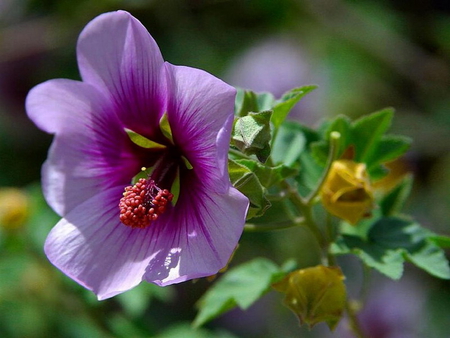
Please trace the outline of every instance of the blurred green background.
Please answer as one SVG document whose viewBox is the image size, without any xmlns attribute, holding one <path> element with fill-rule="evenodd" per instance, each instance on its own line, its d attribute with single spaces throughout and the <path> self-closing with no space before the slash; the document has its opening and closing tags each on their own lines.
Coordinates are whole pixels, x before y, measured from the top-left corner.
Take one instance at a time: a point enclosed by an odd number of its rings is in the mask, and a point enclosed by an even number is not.
<svg viewBox="0 0 450 338">
<path fill-rule="evenodd" d="M 329 334 L 325 325 L 319 325 L 311 331 L 299 327 L 295 316 L 281 305 L 282 295 L 271 292 L 246 312 L 235 310 L 195 332 L 189 326 L 195 315 L 195 303 L 210 283 L 204 280 L 164 288 L 143 284 L 133 290 L 109 300 L 98 302 L 95 296 L 64 276 L 47 261 L 42 249 L 46 234 L 59 219 L 47 206 L 41 195 L 39 181 L 41 167 L 52 138 L 39 130 L 26 118 L 24 100 L 29 89 L 39 83 L 52 78 L 79 79 L 75 50 L 78 33 L 97 14 L 116 9 L 128 10 L 145 25 L 158 43 L 167 61 L 204 69 L 234 85 L 260 91 L 270 91 L 277 96 L 294 87 L 309 84 L 318 84 L 319 88 L 302 100 L 291 116 L 309 125 L 329 116 L 344 114 L 355 117 L 389 106 L 397 109 L 393 131 L 414 138 L 413 147 L 401 165 L 414 173 L 416 179 L 408 210 L 420 223 L 436 231 L 450 236 L 450 2 L 443 0 L 278 0 L 78 0 L 0 0 L 0 217 L 4 220 L 0 232 L 0 337 L 259 337 L 348 337 L 345 319 L 334 334 Z M 450 317 L 450 285 L 448 281 L 439 281 L 407 265 L 405 275 L 400 282 L 393 282 L 374 274 L 366 308 L 361 315 L 370 337 L 447 337 Z M 294 256 L 302 267 L 311 261 L 308 239 L 301 228 L 267 234 L 245 233 L 233 265 L 261 254 L 280 263 Z M 357 295 L 361 286 L 361 266 L 350 258 L 342 261 L 350 294 Z M 13 212 L 12 219 L 4 219 Z"/>
</svg>

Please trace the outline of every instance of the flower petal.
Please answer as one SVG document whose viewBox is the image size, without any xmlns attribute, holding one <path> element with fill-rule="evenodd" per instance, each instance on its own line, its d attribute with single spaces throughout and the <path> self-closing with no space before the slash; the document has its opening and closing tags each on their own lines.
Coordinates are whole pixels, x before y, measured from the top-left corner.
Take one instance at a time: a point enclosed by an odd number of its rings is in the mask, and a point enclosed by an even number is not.
<svg viewBox="0 0 450 338">
<path fill-rule="evenodd" d="M 119 220 L 117 203 L 122 193 L 122 187 L 115 187 L 95 196 L 81 204 L 73 210 L 54 227 L 47 238 L 45 245 L 45 251 L 49 259 L 53 264 L 70 277 L 88 289 L 96 293 L 99 299 L 105 299 L 127 290 L 139 284 L 152 256 L 149 243 L 153 240 L 149 235 L 150 229 L 133 229 L 122 224 Z"/>
<path fill-rule="evenodd" d="M 189 192 L 181 196 L 176 206 L 167 218 L 163 218 L 160 223 L 155 224 L 153 236 L 155 240 L 153 250 L 157 254 L 150 262 L 144 278 L 148 281 L 162 286 L 215 274 L 226 265 L 237 244 L 242 233 L 248 206 L 248 199 L 234 188 L 230 188 L 226 194 L 219 194 L 212 191 L 207 191 L 190 187 Z"/>
<path fill-rule="evenodd" d="M 103 14 L 92 20 L 81 33 L 78 41 L 77 50 L 78 63 L 83 81 L 91 84 L 103 91 L 115 105 L 117 113 L 128 128 L 141 134 L 150 136 L 158 126 L 159 119 L 164 112 L 165 92 L 164 78 L 161 74 L 163 67 L 163 59 L 158 46 L 146 29 L 140 22 L 125 11 L 117 11 Z"/>
<path fill-rule="evenodd" d="M 169 98 L 168 111 L 169 120 L 176 143 L 193 166 L 197 176 L 201 177 L 202 182 L 218 192 L 225 192 L 229 185 L 229 180 L 227 168 L 227 157 L 233 118 L 234 105 L 236 90 L 232 87 L 208 73 L 201 70 L 180 66 L 176 66 L 166 63 L 166 67 L 173 96 Z"/>
<path fill-rule="evenodd" d="M 104 103 L 104 96 L 93 87 L 82 82 L 60 79 L 47 81 L 33 88 L 27 97 L 26 107 L 29 117 L 43 130 L 50 133 L 56 133 L 48 158 L 42 169 L 44 193 L 48 202 L 58 214 L 63 215 L 85 200 L 106 188 L 122 184 L 127 185 L 130 179 L 139 171 L 140 165 L 136 150 L 131 150 L 131 145 L 115 114 L 109 114 L 109 110 Z"/>
</svg>

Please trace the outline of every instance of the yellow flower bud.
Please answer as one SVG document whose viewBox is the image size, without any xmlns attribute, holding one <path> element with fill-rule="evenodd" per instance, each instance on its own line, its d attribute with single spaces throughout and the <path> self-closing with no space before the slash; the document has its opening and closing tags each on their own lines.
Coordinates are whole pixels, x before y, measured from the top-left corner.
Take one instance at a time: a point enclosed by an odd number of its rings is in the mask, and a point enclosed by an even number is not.
<svg viewBox="0 0 450 338">
<path fill-rule="evenodd" d="M 373 192 L 366 169 L 365 163 L 359 163 L 349 160 L 337 160 L 333 162 L 327 177 L 323 185 L 320 193 L 324 207 L 328 212 L 349 222 L 355 225 L 360 219 L 369 214 L 373 206 Z"/>
<path fill-rule="evenodd" d="M 344 281 L 344 276 L 339 267 L 328 267 L 320 265 L 318 266 L 297 270 L 289 274 L 281 281 L 273 285 L 276 290 L 286 294 L 284 301 L 285 305 L 293 311 L 298 317 L 301 324 L 305 323 L 311 327 L 320 322 L 326 322 L 330 329 L 334 329 L 342 316 L 345 307 L 346 299 L 346 291 Z"/>
<path fill-rule="evenodd" d="M 7 230 L 11 230 L 19 228 L 23 225 L 28 217 L 29 213 L 29 199 L 27 195 L 21 190 L 17 188 L 0 188 L 0 225 L 3 229 Z"/>
</svg>

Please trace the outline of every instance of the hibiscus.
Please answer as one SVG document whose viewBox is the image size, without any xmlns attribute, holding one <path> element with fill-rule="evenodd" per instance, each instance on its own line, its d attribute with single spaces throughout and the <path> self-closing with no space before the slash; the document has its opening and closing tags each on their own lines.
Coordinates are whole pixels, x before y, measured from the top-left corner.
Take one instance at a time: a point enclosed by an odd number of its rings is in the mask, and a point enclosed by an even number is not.
<svg viewBox="0 0 450 338">
<path fill-rule="evenodd" d="M 242 233 L 249 200 L 231 185 L 228 174 L 227 159 L 233 116 L 235 89 L 202 70 L 174 65 L 164 62 L 158 46 L 142 24 L 127 12 L 119 11 L 100 15 L 89 23 L 80 34 L 77 46 L 77 59 L 82 81 L 53 79 L 36 86 L 29 93 L 26 102 L 27 113 L 40 129 L 55 135 L 47 159 L 42 168 L 42 186 L 47 202 L 62 218 L 51 231 L 45 242 L 45 252 L 52 264 L 103 300 L 132 288 L 144 280 L 163 286 L 214 274 L 226 265 Z"/>
</svg>

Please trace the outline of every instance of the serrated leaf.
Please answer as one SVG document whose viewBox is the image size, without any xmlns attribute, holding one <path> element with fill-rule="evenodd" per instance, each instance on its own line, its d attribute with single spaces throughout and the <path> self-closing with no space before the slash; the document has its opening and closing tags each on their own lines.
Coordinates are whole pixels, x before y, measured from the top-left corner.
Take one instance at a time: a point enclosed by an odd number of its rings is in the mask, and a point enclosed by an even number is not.
<svg viewBox="0 0 450 338">
<path fill-rule="evenodd" d="M 307 94 L 318 87 L 314 85 L 309 85 L 293 89 L 286 93 L 278 100 L 276 105 L 272 107 L 273 113 L 271 121 L 277 129 L 280 126 L 294 106 Z"/>
<path fill-rule="evenodd" d="M 288 167 L 283 165 L 279 165 L 275 167 L 269 167 L 257 161 L 245 159 L 235 160 L 235 162 L 245 166 L 257 176 L 260 182 L 265 188 L 269 188 L 279 183 L 283 180 L 289 177 L 294 175 L 298 172 L 296 169 Z"/>
<path fill-rule="evenodd" d="M 387 217 L 377 220 L 369 231 L 367 240 L 354 236 L 343 235 L 332 247 L 332 251 L 336 254 L 354 253 L 362 259 L 367 265 L 376 269 L 390 278 L 397 279 L 401 277 L 404 259 L 407 259 L 416 265 L 434 276 L 445 279 L 450 279 L 450 267 L 442 249 L 437 246 L 433 241 L 428 238 L 433 236 L 429 231 L 423 228 L 417 223 L 407 220 L 395 217 Z"/>
<path fill-rule="evenodd" d="M 395 135 L 383 135 L 373 148 L 366 160 L 367 163 L 374 165 L 374 164 L 383 163 L 394 160 L 404 154 L 409 148 L 411 144 L 412 140 L 407 137 Z M 369 165 L 369 170 L 373 167 Z"/>
<path fill-rule="evenodd" d="M 251 112 L 260 112 L 266 110 L 270 110 L 274 105 L 276 101 L 274 97 L 271 93 L 254 93 L 256 92 L 240 89 L 238 89 L 236 97 L 235 106 L 235 116 L 243 117 L 247 115 Z"/>
<path fill-rule="evenodd" d="M 382 110 L 360 118 L 352 123 L 352 138 L 351 142 L 355 147 L 355 161 L 360 162 L 366 162 L 374 148 L 381 138 L 383 134 L 387 131 L 391 124 L 394 112 L 392 108 L 387 108 Z"/>
<path fill-rule="evenodd" d="M 246 116 L 236 119 L 233 129 L 232 136 L 232 144 L 242 152 L 247 155 L 256 155 L 261 162 L 265 162 L 270 154 L 270 142 L 271 138 L 270 121 L 272 113 L 271 111 L 265 111 L 258 113 L 250 113 Z"/>
<path fill-rule="evenodd" d="M 247 215 L 247 219 L 249 219 L 263 215 L 264 213 L 271 205 L 265 195 L 265 191 L 258 178 L 249 168 L 232 160 L 228 160 L 228 166 L 230 179 L 234 187 L 248 197 L 250 201 L 249 209 Z"/>
<path fill-rule="evenodd" d="M 223 275 L 205 294 L 198 302 L 199 311 L 193 323 L 196 328 L 200 326 L 237 306 L 244 310 L 248 308 L 270 289 L 271 284 L 272 284 L 285 274 L 279 267 L 269 260 L 264 258 L 256 258 L 230 270 Z"/>
<path fill-rule="evenodd" d="M 448 262 L 446 258 L 443 250 L 438 246 L 431 242 L 423 243 L 423 246 L 407 252 L 406 257 L 414 264 L 420 268 L 426 271 L 432 275 L 444 279 L 450 279 L 450 270 Z"/>
<path fill-rule="evenodd" d="M 350 235 L 343 235 L 338 241 L 331 246 L 330 251 L 334 254 L 338 255 L 347 254 L 353 254 L 360 258 L 366 265 L 377 270 L 388 277 L 397 280 L 403 275 L 403 265 L 404 259 L 402 256 L 401 252 L 393 250 L 388 250 L 375 244 L 369 243 L 359 237 Z"/>
</svg>

